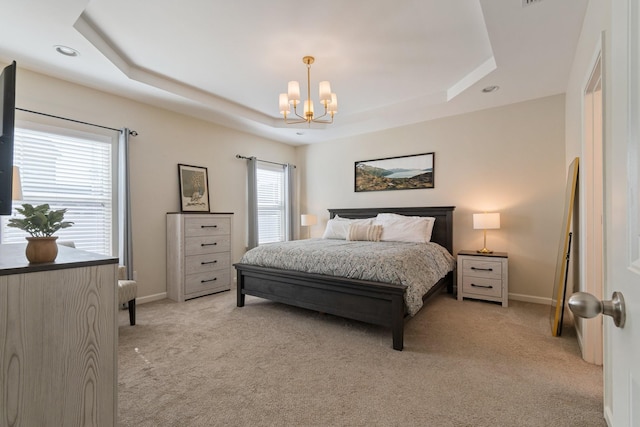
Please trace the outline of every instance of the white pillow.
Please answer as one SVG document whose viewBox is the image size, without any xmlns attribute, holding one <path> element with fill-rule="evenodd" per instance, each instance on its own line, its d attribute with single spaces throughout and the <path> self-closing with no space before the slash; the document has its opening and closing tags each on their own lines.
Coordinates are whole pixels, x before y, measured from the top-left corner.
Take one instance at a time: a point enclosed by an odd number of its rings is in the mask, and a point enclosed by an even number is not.
<svg viewBox="0 0 640 427">
<path fill-rule="evenodd" d="M 329 220 L 325 229 L 323 236 L 324 239 L 337 239 L 346 240 L 348 235 L 350 225 L 353 224 L 366 225 L 370 225 L 374 223 L 375 218 L 358 219 L 354 219 L 342 218 L 336 216 L 335 218 Z"/>
<path fill-rule="evenodd" d="M 375 223 L 383 226 L 381 241 L 393 241 L 410 242 L 425 243 L 430 241 L 433 228 L 435 221 L 435 217 L 421 217 L 413 216 L 413 217 L 390 213 L 380 213 L 376 218 Z"/>
</svg>

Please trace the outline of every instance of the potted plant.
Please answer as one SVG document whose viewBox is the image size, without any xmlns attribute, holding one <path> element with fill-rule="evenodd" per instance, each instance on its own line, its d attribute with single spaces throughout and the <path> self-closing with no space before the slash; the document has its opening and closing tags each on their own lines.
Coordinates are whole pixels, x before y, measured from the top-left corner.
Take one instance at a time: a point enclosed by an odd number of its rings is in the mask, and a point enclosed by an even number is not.
<svg viewBox="0 0 640 427">
<path fill-rule="evenodd" d="M 53 236 L 54 233 L 61 229 L 70 227 L 74 222 L 64 221 L 64 215 L 68 209 L 52 210 L 48 204 L 44 204 L 36 206 L 29 204 L 22 204 L 22 208 L 16 208 L 17 212 L 25 217 L 23 218 L 10 218 L 7 226 L 21 229 L 29 233 L 32 237 L 26 237 L 28 242 L 26 250 L 27 259 L 32 263 L 47 262 L 55 261 L 58 251 L 56 242 L 57 236 Z"/>
</svg>

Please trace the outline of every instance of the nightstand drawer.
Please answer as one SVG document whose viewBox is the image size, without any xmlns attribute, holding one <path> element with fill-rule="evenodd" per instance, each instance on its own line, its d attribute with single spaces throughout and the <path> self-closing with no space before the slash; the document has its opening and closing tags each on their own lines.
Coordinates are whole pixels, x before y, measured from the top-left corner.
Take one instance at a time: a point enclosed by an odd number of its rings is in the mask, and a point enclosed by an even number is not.
<svg viewBox="0 0 640 427">
<path fill-rule="evenodd" d="M 463 275 L 466 276 L 482 277 L 484 278 L 501 279 L 502 275 L 501 262 L 499 261 L 480 259 L 462 259 L 462 265 Z"/>
<path fill-rule="evenodd" d="M 462 282 L 462 288 L 463 294 L 471 296 L 475 295 L 482 296 L 487 296 L 499 298 L 502 296 L 502 282 L 500 278 L 496 279 L 478 277 L 464 276 Z"/>
</svg>

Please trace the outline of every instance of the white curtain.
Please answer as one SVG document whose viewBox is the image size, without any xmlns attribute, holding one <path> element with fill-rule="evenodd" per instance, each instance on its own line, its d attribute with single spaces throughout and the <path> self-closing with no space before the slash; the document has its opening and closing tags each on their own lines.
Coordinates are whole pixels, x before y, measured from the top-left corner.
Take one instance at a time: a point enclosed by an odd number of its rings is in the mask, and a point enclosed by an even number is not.
<svg viewBox="0 0 640 427">
<path fill-rule="evenodd" d="M 119 197 L 118 207 L 119 227 L 119 259 L 120 264 L 126 267 L 127 280 L 133 280 L 134 267 L 133 262 L 132 232 L 131 225 L 131 208 L 130 185 L 129 162 L 129 141 L 130 131 L 127 127 L 120 130 L 119 145 L 118 149 L 119 153 L 118 171 L 119 175 L 119 189 L 118 193 Z"/>
</svg>

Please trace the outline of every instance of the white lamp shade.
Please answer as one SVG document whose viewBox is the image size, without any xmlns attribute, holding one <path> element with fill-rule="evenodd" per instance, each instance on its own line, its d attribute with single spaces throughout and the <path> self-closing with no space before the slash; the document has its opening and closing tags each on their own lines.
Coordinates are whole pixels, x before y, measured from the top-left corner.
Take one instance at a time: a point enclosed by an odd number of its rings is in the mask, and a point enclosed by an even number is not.
<svg viewBox="0 0 640 427">
<path fill-rule="evenodd" d="M 313 101 L 311 100 L 306 100 L 304 104 L 304 113 L 306 117 L 310 113 L 312 117 L 314 112 L 314 108 Z"/>
<path fill-rule="evenodd" d="M 316 215 L 308 214 L 302 214 L 301 217 L 301 226 L 312 226 L 317 224 L 317 219 Z"/>
<path fill-rule="evenodd" d="M 479 213 L 477 214 L 473 214 L 473 229 L 500 229 L 500 213 Z"/>
<path fill-rule="evenodd" d="M 319 84 L 319 98 L 321 102 L 325 105 L 327 105 L 330 101 L 331 103 L 331 93 L 330 82 L 328 81 L 321 81 Z"/>
<path fill-rule="evenodd" d="M 17 166 L 13 166 L 12 179 L 12 200 L 23 200 L 23 197 L 21 184 L 20 171 Z"/>
<path fill-rule="evenodd" d="M 290 109 L 288 97 L 286 93 L 281 93 L 279 96 L 279 109 L 281 114 L 283 114 L 288 113 Z"/>
<path fill-rule="evenodd" d="M 337 113 L 338 110 L 337 97 L 335 93 L 332 93 L 331 96 L 331 101 L 328 106 L 328 111 L 332 113 Z"/>
<path fill-rule="evenodd" d="M 300 89 L 299 82 L 297 81 L 291 81 L 289 82 L 288 83 L 288 96 L 289 102 L 293 103 L 295 101 L 296 103 L 300 101 Z"/>
</svg>

